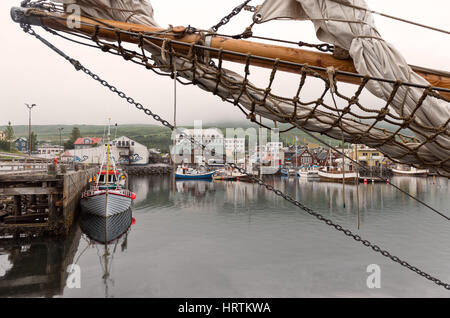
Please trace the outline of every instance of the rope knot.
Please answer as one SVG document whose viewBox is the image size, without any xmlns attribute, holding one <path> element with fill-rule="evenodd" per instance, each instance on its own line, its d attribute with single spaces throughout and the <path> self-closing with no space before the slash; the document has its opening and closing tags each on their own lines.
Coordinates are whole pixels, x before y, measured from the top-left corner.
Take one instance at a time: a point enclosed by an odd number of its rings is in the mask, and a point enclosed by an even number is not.
<svg viewBox="0 0 450 318">
<path fill-rule="evenodd" d="M 330 88 L 331 93 L 333 93 L 333 95 L 336 91 L 335 74 L 336 69 L 332 66 L 329 67 L 327 67 L 328 81 Z"/>
</svg>

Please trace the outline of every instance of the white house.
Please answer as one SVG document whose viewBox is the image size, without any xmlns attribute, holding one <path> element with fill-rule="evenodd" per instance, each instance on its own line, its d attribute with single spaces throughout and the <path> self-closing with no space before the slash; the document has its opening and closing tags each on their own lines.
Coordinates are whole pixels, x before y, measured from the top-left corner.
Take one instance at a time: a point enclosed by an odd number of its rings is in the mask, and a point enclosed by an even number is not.
<svg viewBox="0 0 450 318">
<path fill-rule="evenodd" d="M 224 147 L 227 158 L 232 158 L 231 161 L 235 162 L 239 160 L 240 159 L 245 158 L 245 138 L 240 138 L 234 137 L 236 138 L 225 138 L 224 141 Z M 230 159 L 227 160 L 230 161 Z"/>
<path fill-rule="evenodd" d="M 43 145 L 39 145 L 37 149 L 37 157 L 45 158 L 47 159 L 51 159 L 60 154 L 64 152 L 64 147 L 56 145 L 45 144 Z"/>
<path fill-rule="evenodd" d="M 145 165 L 149 163 L 149 152 L 147 147 L 127 137 L 123 136 L 116 139 L 111 142 L 111 153 L 117 164 L 126 165 Z M 80 163 L 100 164 L 104 156 L 107 144 L 104 143 L 99 146 L 95 147 L 70 150 L 65 152 L 63 155 L 64 160 L 79 162 Z"/>
<path fill-rule="evenodd" d="M 149 163 L 149 151 L 147 147 L 129 138 L 124 136 L 123 136 L 114 140 L 112 143 L 113 148 L 115 152 L 116 158 L 120 164 L 133 165 L 143 165 Z"/>
<path fill-rule="evenodd" d="M 203 160 L 207 161 L 212 158 L 223 158 L 224 150 L 224 137 L 222 132 L 218 129 L 213 128 L 205 129 L 192 129 L 178 128 L 175 137 L 176 144 L 175 149 L 171 149 L 177 163 L 184 162 L 202 162 Z M 195 138 L 196 144 L 192 145 L 191 138 Z M 202 149 L 201 145 L 205 145 L 206 149 Z"/>
</svg>

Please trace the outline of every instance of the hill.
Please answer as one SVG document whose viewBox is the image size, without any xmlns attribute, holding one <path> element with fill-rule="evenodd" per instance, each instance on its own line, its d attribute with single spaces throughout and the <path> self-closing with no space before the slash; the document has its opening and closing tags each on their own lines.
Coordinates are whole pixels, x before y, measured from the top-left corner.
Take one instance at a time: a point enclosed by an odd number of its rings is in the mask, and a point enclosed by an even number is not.
<svg viewBox="0 0 450 318">
<path fill-rule="evenodd" d="M 159 149 L 163 152 L 168 152 L 171 144 L 171 132 L 169 128 L 155 125 L 135 124 L 129 125 L 119 125 L 116 133 L 116 128 L 112 126 L 112 136 L 126 136 L 151 148 Z M 99 137 L 104 136 L 105 131 L 105 127 L 100 125 L 81 125 L 33 125 L 32 130 L 37 134 L 39 143 L 46 143 L 59 144 L 60 138 L 58 128 L 64 128 L 61 135 L 62 143 L 69 139 L 72 130 L 75 126 L 79 128 L 82 136 Z M 285 144 L 293 144 L 296 136 L 298 138 L 298 144 L 305 142 L 319 143 L 298 129 L 294 129 L 287 132 L 280 134 L 280 140 Z M 227 128 L 243 128 L 244 130 L 251 127 L 257 129 L 258 125 L 244 121 L 237 122 L 223 122 L 218 124 L 210 123 L 206 123 L 203 128 L 209 128 L 214 127 L 219 129 L 225 134 Z M 16 137 L 28 137 L 28 125 L 18 125 L 13 127 Z M 325 136 L 320 137 L 329 144 L 336 146 L 341 142 Z M 284 130 L 290 127 L 288 124 L 281 124 L 278 129 Z M 263 123 L 269 127 L 273 127 L 272 123 L 268 121 Z M 0 126 L 0 130 L 6 129 L 6 126 Z M 194 127 L 182 126 L 186 128 L 192 128 Z M 270 139 L 270 131 L 268 134 Z"/>
</svg>

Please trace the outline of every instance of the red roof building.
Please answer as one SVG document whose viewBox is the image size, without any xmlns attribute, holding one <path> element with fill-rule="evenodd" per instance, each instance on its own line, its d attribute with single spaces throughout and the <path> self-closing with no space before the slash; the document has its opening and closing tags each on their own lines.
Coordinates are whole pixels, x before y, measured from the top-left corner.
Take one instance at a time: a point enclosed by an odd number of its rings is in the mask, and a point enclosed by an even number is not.
<svg viewBox="0 0 450 318">
<path fill-rule="evenodd" d="M 74 144 L 75 149 L 84 149 L 94 147 L 102 143 L 102 138 L 98 137 L 81 137 L 76 140 Z"/>
</svg>

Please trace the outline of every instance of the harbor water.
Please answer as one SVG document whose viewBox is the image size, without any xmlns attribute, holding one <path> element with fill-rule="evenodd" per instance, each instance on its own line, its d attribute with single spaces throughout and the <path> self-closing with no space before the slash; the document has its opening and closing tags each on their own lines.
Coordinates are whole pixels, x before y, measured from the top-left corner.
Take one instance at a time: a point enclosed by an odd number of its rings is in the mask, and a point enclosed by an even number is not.
<svg viewBox="0 0 450 318">
<path fill-rule="evenodd" d="M 127 219 L 125 232 L 120 238 L 105 245 L 93 241 L 93 234 L 78 226 L 67 239 L 41 239 L 18 243 L 0 243 L 0 296 L 53 297 L 450 297 L 450 292 L 339 232 L 273 193 L 256 184 L 240 182 L 174 181 L 168 176 L 130 177 L 130 189 L 138 195 L 132 207 L 133 222 Z M 268 177 L 267 182 L 323 215 L 422 270 L 446 282 L 450 282 L 450 222 L 389 185 L 385 183 L 352 185 L 345 184 L 345 196 L 341 184 L 304 181 L 297 178 Z M 431 178 L 394 177 L 392 183 L 450 217 L 450 190 L 448 178 Z M 367 282 L 371 273 L 366 270 L 371 263 L 380 267 L 380 288 L 369 288 Z M 67 268 L 71 263 L 79 266 L 79 285 L 67 284 Z"/>
</svg>

